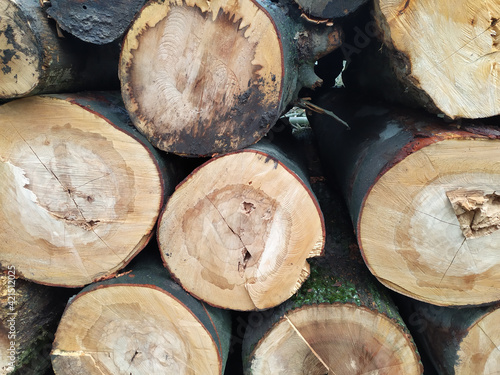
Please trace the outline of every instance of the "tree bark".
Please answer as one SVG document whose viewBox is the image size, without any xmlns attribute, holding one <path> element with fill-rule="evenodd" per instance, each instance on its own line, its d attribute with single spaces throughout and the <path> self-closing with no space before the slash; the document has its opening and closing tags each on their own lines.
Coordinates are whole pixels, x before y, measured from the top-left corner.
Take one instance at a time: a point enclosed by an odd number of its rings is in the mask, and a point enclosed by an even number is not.
<svg viewBox="0 0 500 375">
<path fill-rule="evenodd" d="M 326 253 L 324 258 L 317 258 L 311 261 L 311 276 L 290 300 L 273 309 L 262 312 L 254 312 L 249 317 L 243 344 L 243 358 L 245 374 L 363 374 L 367 373 L 390 374 L 422 374 L 422 369 L 417 351 L 411 337 L 387 292 L 366 269 L 353 237 L 349 219 L 340 199 L 327 188 L 324 182 L 316 182 L 314 186 L 324 212 L 327 225 Z"/>
<path fill-rule="evenodd" d="M 345 130 L 335 124 L 334 120 L 323 115 L 311 116 L 311 124 L 318 138 L 323 161 L 337 174 L 339 183 L 346 199 L 365 261 L 372 273 L 386 286 L 404 295 L 436 305 L 476 305 L 499 301 L 500 261 L 497 244 L 500 239 L 496 187 L 500 181 L 500 177 L 494 161 L 499 157 L 499 131 L 478 121 L 447 124 L 422 112 L 403 108 L 395 109 L 382 104 L 358 105 L 364 98 L 350 98 L 330 93 L 315 102 L 321 107 L 332 110 L 351 125 L 352 130 Z"/>
<path fill-rule="evenodd" d="M 121 0 L 112 2 L 105 0 L 82 1 L 80 0 L 51 0 L 50 5 L 47 9 L 47 14 L 51 17 L 55 19 L 60 27 L 83 41 L 100 45 L 109 43 L 121 38 L 126 31 L 136 14 L 147 0 Z"/>
<path fill-rule="evenodd" d="M 354 12 L 362 5 L 368 2 L 368 0 L 294 0 L 306 14 L 321 19 L 335 19 L 342 18 Z"/>
<path fill-rule="evenodd" d="M 372 36 L 377 34 L 380 42 L 372 41 L 372 48 L 366 48 L 365 44 L 359 46 L 359 54 L 353 56 L 353 69 L 346 69 L 346 84 L 357 86 L 364 91 L 369 88 L 378 96 L 382 96 L 391 101 L 403 100 L 422 106 L 431 112 L 443 114 L 451 119 L 460 118 L 484 118 L 500 114 L 500 94 L 498 54 L 499 46 L 499 26 L 497 22 L 500 17 L 500 6 L 497 1 L 488 1 L 462 0 L 458 2 L 436 1 L 404 1 L 375 0 L 373 13 L 378 29 Z M 381 77 L 389 77 L 390 84 L 386 81 L 380 86 Z"/>
<path fill-rule="evenodd" d="M 119 70 L 124 101 L 134 123 L 156 147 L 166 151 L 184 155 L 205 156 L 237 150 L 255 143 L 267 133 L 290 103 L 296 99 L 301 87 L 317 87 L 322 81 L 314 74 L 314 61 L 340 45 L 340 28 L 312 24 L 300 19 L 299 10 L 292 4 L 278 4 L 269 0 L 213 1 L 192 0 L 185 3 L 174 0 L 164 1 L 151 1 L 142 9 L 125 37 Z"/>
<path fill-rule="evenodd" d="M 324 243 L 324 225 L 321 211 L 310 188 L 304 171 L 295 159 L 300 151 L 295 149 L 295 156 L 264 140 L 253 147 L 224 155 L 210 160 L 197 169 L 177 187 L 162 213 L 158 224 L 158 240 L 165 265 L 184 288 L 197 297 L 214 306 L 236 310 L 264 309 L 275 306 L 289 298 L 300 286 L 310 273 L 307 258 L 321 255 Z"/>
<path fill-rule="evenodd" d="M 0 75 L 2 82 L 0 89 L 0 100 L 16 98 L 37 94 L 46 93 L 74 92 L 79 90 L 118 89 L 119 83 L 117 76 L 119 49 L 118 44 L 105 46 L 93 46 L 79 41 L 70 37 L 59 37 L 53 21 L 48 19 L 42 9 L 38 0 L 0 0 L 0 8 L 2 15 L 0 22 Z"/>
<path fill-rule="evenodd" d="M 50 352 L 56 328 L 65 306 L 68 295 L 60 289 L 39 285 L 17 278 L 15 267 L 11 266 L 0 277 L 0 374 L 44 375 L 51 369 Z"/>
<path fill-rule="evenodd" d="M 158 152 L 128 123 L 126 111 L 115 106 L 114 100 L 119 100 L 119 95 L 106 97 L 98 93 L 96 96 L 39 96 L 12 101 L 0 107 L 0 262 L 3 266 L 14 265 L 19 276 L 42 284 L 73 287 L 85 285 L 102 278 L 110 277 L 127 264 L 148 242 L 154 232 L 154 227 L 165 198 L 173 189 L 177 181 L 175 163 Z"/>
<path fill-rule="evenodd" d="M 136 374 L 223 374 L 229 348 L 231 323 L 229 313 L 210 307 L 192 297 L 170 279 L 168 273 L 161 265 L 160 259 L 146 259 L 142 257 L 130 270 L 119 277 L 94 284 L 85 288 L 68 304 L 57 330 L 51 355 L 53 368 L 56 374 L 102 373 L 107 374 L 131 373 Z"/>
<path fill-rule="evenodd" d="M 406 299 L 399 306 L 405 306 L 402 314 L 404 313 L 413 336 L 421 342 L 421 347 L 431 359 L 439 373 L 444 375 L 489 374 L 494 374 L 498 372 L 500 360 L 500 354 L 498 347 L 500 340 L 500 328 L 498 324 L 500 317 L 500 306 L 465 308 L 461 309 L 435 306 L 414 300 Z"/>
</svg>

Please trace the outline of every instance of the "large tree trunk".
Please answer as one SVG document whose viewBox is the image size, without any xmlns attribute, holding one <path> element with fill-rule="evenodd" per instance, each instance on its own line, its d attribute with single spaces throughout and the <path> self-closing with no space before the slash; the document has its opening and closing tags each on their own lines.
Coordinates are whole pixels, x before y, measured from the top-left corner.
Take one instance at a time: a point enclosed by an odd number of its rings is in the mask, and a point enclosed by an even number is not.
<svg viewBox="0 0 500 375">
<path fill-rule="evenodd" d="M 204 156 L 236 150 L 255 143 L 268 132 L 280 115 L 297 96 L 301 87 L 314 87 L 322 83 L 314 73 L 314 63 L 319 57 L 341 45 L 339 28 L 322 25 L 312 25 L 302 20 L 294 4 L 278 4 L 269 0 L 187 1 L 150 1 L 141 11 L 125 37 L 119 71 L 125 104 L 135 124 L 155 146 L 166 151 L 185 155 Z"/>
<path fill-rule="evenodd" d="M 49 20 L 41 8 L 39 0 L 0 0 L 0 100 L 16 98 L 43 93 L 73 92 L 78 90 L 115 89 L 119 88 L 117 73 L 119 49 L 118 44 L 105 46 L 92 46 L 72 38 L 58 36 L 54 20 Z"/>
<path fill-rule="evenodd" d="M 500 324 L 500 306 L 465 308 L 461 309 L 435 306 L 414 300 L 404 299 L 400 305 L 405 316 L 411 332 L 422 348 L 431 359 L 439 373 L 444 375 L 497 374 L 500 368 Z"/>
<path fill-rule="evenodd" d="M 223 374 L 229 348 L 231 324 L 229 313 L 208 306 L 192 297 L 170 279 L 167 271 L 162 266 L 156 249 L 149 248 L 156 251 L 154 259 L 143 258 L 122 276 L 88 286 L 71 301 L 65 311 L 57 330 L 52 353 L 52 362 L 55 373 L 63 375 L 80 374 L 176 374 Z"/>
<path fill-rule="evenodd" d="M 316 102 L 323 108 L 332 109 L 351 125 L 352 130 L 345 131 L 330 118 L 320 115 L 311 117 L 311 124 L 319 140 L 321 152 L 325 163 L 337 171 L 339 183 L 343 189 L 365 261 L 372 272 L 385 286 L 412 298 L 439 305 L 472 305 L 488 303 L 500 300 L 500 254 L 498 250 L 500 222 L 497 193 L 500 176 L 496 161 L 500 156 L 500 133 L 497 128 L 482 126 L 478 122 L 445 124 L 440 119 L 407 109 L 394 109 L 381 105 L 359 106 L 360 97 L 349 100 L 343 96 L 336 96 L 331 93 Z"/>
<path fill-rule="evenodd" d="M 82 286 L 102 278 L 110 277 L 129 262 L 149 241 L 166 195 L 173 191 L 177 179 L 172 161 L 164 158 L 128 123 L 125 109 L 115 106 L 114 100 L 119 100 L 119 96 L 99 96 L 41 96 L 16 100 L 0 106 L 0 262 L 3 266 L 14 265 L 21 277 L 46 285 Z"/>
<path fill-rule="evenodd" d="M 483 118 L 500 114 L 499 47 L 499 32 L 500 4 L 497 0 L 425 1 L 409 1 L 375 0 L 374 14 L 378 29 L 368 37 L 378 34 L 381 43 L 372 39 L 372 48 L 366 48 L 367 36 L 358 35 L 352 46 L 360 55 L 353 55 L 353 65 L 346 70 L 345 84 L 359 86 L 364 90 L 368 88 L 391 101 L 403 100 L 420 105 L 435 113 L 441 113 L 451 118 Z"/>
<path fill-rule="evenodd" d="M 304 173 L 292 154 L 288 153 L 264 139 L 254 147 L 224 155 L 210 160 L 196 170 L 177 187 L 162 213 L 158 227 L 158 239 L 165 264 L 184 288 L 197 297 L 215 306 L 237 310 L 263 309 L 275 306 L 289 298 L 300 286 L 310 273 L 307 258 L 321 255 L 324 244 L 324 227 L 322 214 Z"/>
<path fill-rule="evenodd" d="M 0 374 L 43 375 L 51 369 L 50 352 L 55 331 L 69 295 L 60 289 L 39 285 L 17 278 L 15 266 L 9 266 L 4 274 L 0 274 Z"/>
<path fill-rule="evenodd" d="M 381 374 L 422 374 L 422 369 L 415 346 L 395 306 L 384 289 L 368 271 L 362 260 L 354 239 L 348 217 L 339 198 L 335 196 L 321 182 L 314 185 L 325 214 L 327 226 L 327 243 L 325 257 L 311 260 L 311 275 L 296 295 L 283 304 L 273 309 L 257 313 L 252 313 L 249 317 L 243 344 L 243 357 L 245 374 L 329 374 L 342 375 L 376 373 Z"/>
<path fill-rule="evenodd" d="M 50 7 L 47 8 L 47 14 L 54 18 L 62 29 L 70 33 L 83 41 L 96 44 L 106 44 L 114 41 L 122 37 L 132 21 L 135 15 L 147 0 L 116 0 L 112 1 L 106 0 L 50 0 Z"/>
</svg>

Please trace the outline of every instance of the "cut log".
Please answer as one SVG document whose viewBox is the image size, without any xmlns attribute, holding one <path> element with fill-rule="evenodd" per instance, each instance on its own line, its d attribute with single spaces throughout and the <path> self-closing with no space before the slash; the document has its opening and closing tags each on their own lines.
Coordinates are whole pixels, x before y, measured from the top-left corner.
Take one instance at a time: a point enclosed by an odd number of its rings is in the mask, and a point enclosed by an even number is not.
<svg viewBox="0 0 500 375">
<path fill-rule="evenodd" d="M 117 1 L 97 0 L 51 0 L 50 5 L 46 10 L 48 15 L 56 20 L 61 29 L 65 30 L 83 41 L 100 45 L 109 43 L 121 38 L 126 31 L 136 14 L 147 0 L 121 0 Z"/>
<path fill-rule="evenodd" d="M 170 279 L 168 273 L 161 265 L 160 259 L 156 259 L 134 265 L 131 271 L 119 277 L 94 284 L 87 287 L 71 301 L 65 311 L 57 330 L 51 355 L 53 368 L 56 374 L 144 374 L 223 374 L 229 348 L 231 324 L 229 313 L 208 306 L 192 297 Z"/>
<path fill-rule="evenodd" d="M 375 0 L 374 14 L 378 27 L 369 38 L 378 35 L 382 42 L 376 43 L 373 38 L 372 48 L 366 48 L 367 38 L 363 39 L 360 45 L 353 44 L 361 53 L 354 56 L 353 63 L 358 67 L 354 70 L 347 69 L 346 73 L 353 72 L 343 81 L 347 84 L 358 85 L 364 90 L 370 88 L 378 95 L 393 101 L 402 99 L 424 107 L 433 112 L 443 114 L 450 118 L 483 118 L 500 114 L 500 91 L 499 36 L 500 2 L 493 0 L 464 0 L 452 2 L 446 1 L 409 1 Z M 390 78 L 384 84 L 380 85 L 381 77 Z"/>
<path fill-rule="evenodd" d="M 414 300 L 405 299 L 401 304 L 406 306 L 405 311 L 408 326 L 414 337 L 420 341 L 422 350 L 426 351 L 440 375 L 497 374 L 500 367 L 500 316 L 500 306 L 465 308 L 461 309 L 435 306 Z"/>
<path fill-rule="evenodd" d="M 324 212 L 327 225 L 327 242 L 325 257 L 311 260 L 311 275 L 296 295 L 282 305 L 270 310 L 252 313 L 249 317 L 243 344 L 243 357 L 245 374 L 365 374 L 422 374 L 422 368 L 416 348 L 408 331 L 386 291 L 366 269 L 355 242 L 349 220 L 340 198 L 335 196 L 321 182 L 314 185 Z"/>
<path fill-rule="evenodd" d="M 497 192 L 500 176 L 496 161 L 500 156 L 500 133 L 497 128 L 486 126 L 478 121 L 448 124 L 423 112 L 406 109 L 395 109 L 382 105 L 359 106 L 359 98 L 350 99 L 330 94 L 315 102 L 322 107 L 332 110 L 351 125 L 352 130 L 345 131 L 331 119 L 321 115 L 311 117 L 311 125 L 317 135 L 323 160 L 337 175 L 348 204 L 364 259 L 372 272 L 384 285 L 406 296 L 437 305 L 473 305 L 489 303 L 500 300 L 500 256 L 498 245 L 500 238 Z"/>
<path fill-rule="evenodd" d="M 344 17 L 354 12 L 362 5 L 368 2 L 368 0 L 294 0 L 306 14 L 319 19 L 336 19 Z"/>
<path fill-rule="evenodd" d="M 161 161 L 162 157 L 131 125 L 122 119 L 128 118 L 125 109 L 115 107 L 113 101 L 120 95 L 109 98 L 87 96 L 38 96 L 12 101 L 0 107 L 0 260 L 3 267 L 14 265 L 19 276 L 42 284 L 77 287 L 85 285 L 102 278 L 110 277 L 129 262 L 149 242 L 165 197 L 172 192 L 176 182 L 175 168 L 168 159 Z"/>
<path fill-rule="evenodd" d="M 69 296 L 66 291 L 36 284 L 17 278 L 15 267 L 11 265 L 0 277 L 0 374 L 45 375 L 51 367 L 50 352 L 56 329 Z"/>
<path fill-rule="evenodd" d="M 340 28 L 312 24 L 299 19 L 298 10 L 269 0 L 190 1 L 186 2 L 154 0 L 148 3 L 140 12 L 125 37 L 119 71 L 124 101 L 134 123 L 153 145 L 163 150 L 184 155 L 205 156 L 237 150 L 255 143 L 267 133 L 290 103 L 297 98 L 298 92 L 302 87 L 314 87 L 322 83 L 314 73 L 314 61 L 340 45 Z"/>
<path fill-rule="evenodd" d="M 158 227 L 158 240 L 164 262 L 172 274 L 185 289 L 195 296 L 214 306 L 236 310 L 264 309 L 275 306 L 289 298 L 300 286 L 310 273 L 307 258 L 321 255 L 324 243 L 324 228 L 322 214 L 300 165 L 276 146 L 264 140 L 251 148 L 231 153 L 210 160 L 197 169 L 176 188 L 161 215 Z"/>
<path fill-rule="evenodd" d="M 74 92 L 80 90 L 119 89 L 119 82 L 117 76 L 119 49 L 118 45 L 98 46 L 93 46 L 68 37 L 59 37 L 54 22 L 49 20 L 41 8 L 39 0 L 0 0 L 0 12 L 2 16 L 0 20 L 0 100 L 15 98 L 44 93 Z"/>
</svg>

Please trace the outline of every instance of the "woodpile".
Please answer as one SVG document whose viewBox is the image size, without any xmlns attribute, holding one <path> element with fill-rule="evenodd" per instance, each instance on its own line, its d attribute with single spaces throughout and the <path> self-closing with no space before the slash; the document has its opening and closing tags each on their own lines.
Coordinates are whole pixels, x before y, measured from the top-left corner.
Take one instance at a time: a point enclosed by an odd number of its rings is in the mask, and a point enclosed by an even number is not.
<svg viewBox="0 0 500 375">
<path fill-rule="evenodd" d="M 286 374 L 493 374 L 499 370 L 500 230 L 500 150 L 499 33 L 500 4 L 489 0 L 434 1 L 342 0 L 119 0 L 0 0 L 0 269 L 0 374 Z M 290 120 L 290 108 L 304 115 Z"/>
</svg>

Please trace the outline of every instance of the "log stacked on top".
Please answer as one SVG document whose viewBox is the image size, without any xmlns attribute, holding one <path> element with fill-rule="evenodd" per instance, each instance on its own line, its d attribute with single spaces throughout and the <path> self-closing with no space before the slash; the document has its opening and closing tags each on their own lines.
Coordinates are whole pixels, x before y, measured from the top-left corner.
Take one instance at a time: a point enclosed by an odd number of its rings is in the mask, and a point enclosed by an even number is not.
<svg viewBox="0 0 500 375">
<path fill-rule="evenodd" d="M 460 119 L 498 115 L 497 4 L 490 1 L 449 3 L 376 1 L 373 9 L 365 1 L 217 0 L 160 1 L 136 2 L 108 27 L 115 10 L 100 1 L 72 3 L 0 0 L 0 92 L 2 101 L 32 95 L 0 106 L 0 262 L 3 268 L 15 265 L 18 275 L 40 283 L 70 287 L 89 285 L 69 304 L 58 331 L 52 357 L 55 373 L 131 370 L 146 374 L 183 368 L 194 373 L 223 373 L 227 357 L 229 316 L 222 317 L 220 329 L 208 304 L 235 310 L 274 309 L 277 334 L 260 327 L 253 332 L 255 348 L 247 359 L 247 373 L 277 373 L 284 362 L 285 371 L 334 372 L 365 371 L 418 373 L 422 371 L 414 345 L 384 286 L 416 299 L 443 305 L 474 305 L 498 301 L 496 240 L 498 226 L 495 160 L 498 130 Z M 327 165 L 330 155 L 337 155 L 339 181 L 348 202 L 364 260 L 356 272 L 357 281 L 351 289 L 341 259 L 360 251 L 346 240 L 339 245 L 339 258 L 314 262 L 312 282 L 299 289 L 311 272 L 308 258 L 322 254 L 325 235 L 321 209 L 334 210 L 327 202 L 319 206 L 308 182 L 307 168 L 295 162 L 307 149 L 287 141 L 292 153 L 275 143 L 284 135 L 275 121 L 296 102 L 333 119 L 338 113 L 353 129 L 342 134 L 338 119 L 314 127 Z M 344 101 L 324 111 L 314 93 L 324 80 L 332 83 L 344 58 L 333 50 L 342 47 L 342 34 L 356 53 L 344 57 L 349 63 L 343 75 L 348 89 L 340 92 Z M 345 93 L 371 86 L 384 91 L 391 101 L 403 101 L 457 121 L 449 123 L 419 111 L 384 109 L 384 103 L 364 108 L 365 99 L 350 100 Z M 139 271 L 141 264 L 132 266 L 132 273 L 97 284 L 96 280 L 113 278 L 151 241 L 156 223 L 161 257 L 154 262 L 164 271 Z M 185 156 L 209 156 L 172 193 L 178 174 L 160 162 L 166 157 L 164 151 Z M 105 95 L 67 94 L 87 88 L 118 89 L 116 68 L 120 74 L 123 105 Z M 487 337 L 495 337 L 496 313 L 479 325 Z M 113 69 L 111 73 L 90 53 L 103 50 Z M 482 349 L 482 335 L 468 341 L 469 354 Z M 473 371 L 488 373 L 496 359 L 493 355 Z M 357 291 L 348 301 L 338 297 L 346 288 Z M 315 303 L 291 307 L 301 296 Z M 335 281 L 323 291 L 314 280 Z M 432 350 L 438 359 L 446 349 L 435 344 Z M 88 332 L 78 324 L 84 319 L 92 320 Z M 344 340 L 332 342 L 326 327 Z M 148 139 L 140 140 L 129 121 Z M 441 368 L 458 369 L 456 361 Z M 307 367 L 294 366 L 302 357 Z M 154 299 L 156 310 L 144 305 Z M 76 38 L 103 45 L 98 48 Z M 171 281 L 161 262 L 178 283 Z M 120 44 L 121 60 L 114 53 Z M 162 325 L 161 335 L 152 327 Z"/>
</svg>

